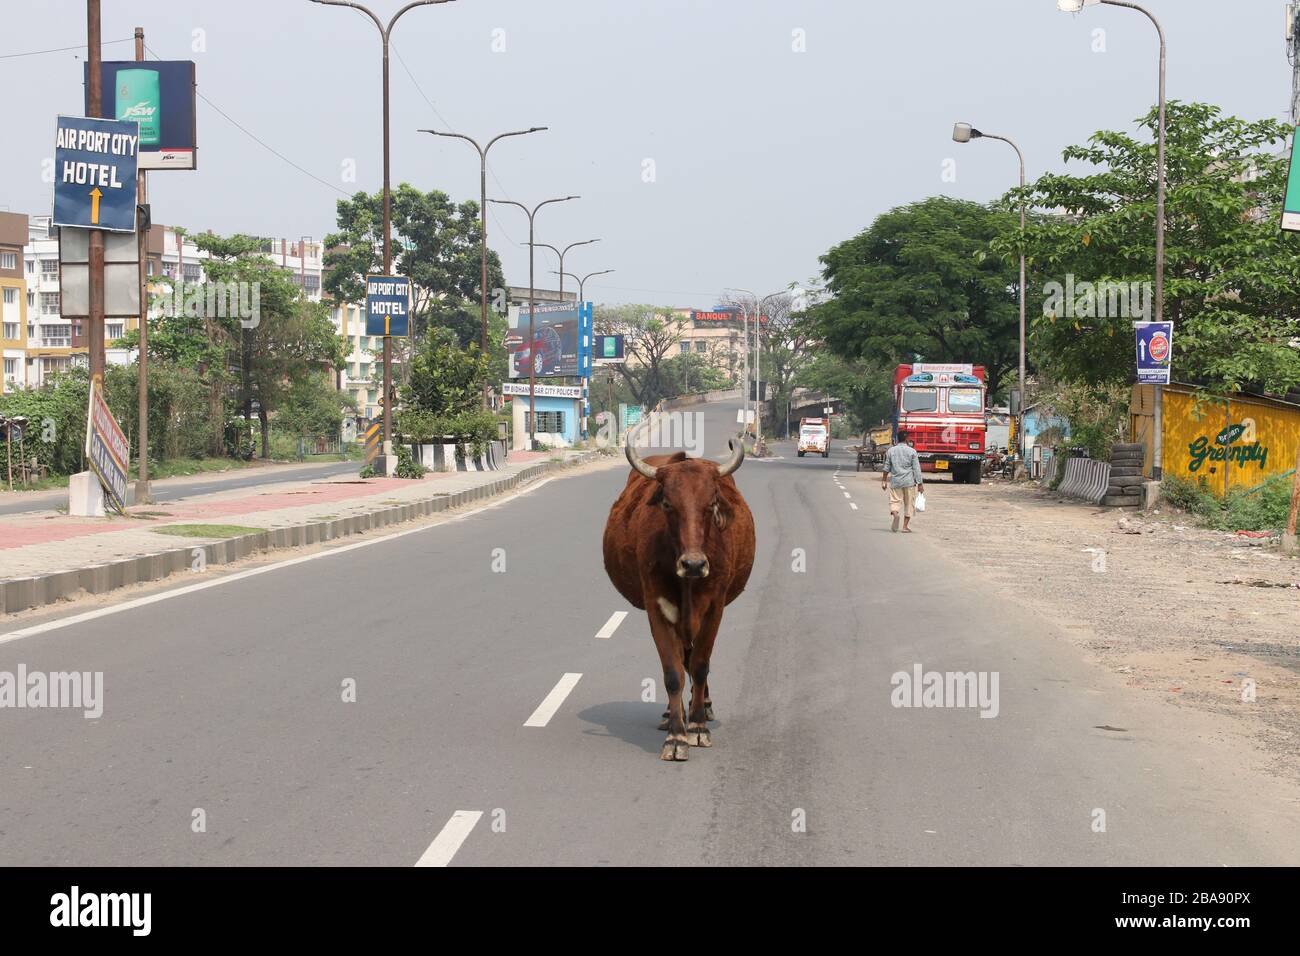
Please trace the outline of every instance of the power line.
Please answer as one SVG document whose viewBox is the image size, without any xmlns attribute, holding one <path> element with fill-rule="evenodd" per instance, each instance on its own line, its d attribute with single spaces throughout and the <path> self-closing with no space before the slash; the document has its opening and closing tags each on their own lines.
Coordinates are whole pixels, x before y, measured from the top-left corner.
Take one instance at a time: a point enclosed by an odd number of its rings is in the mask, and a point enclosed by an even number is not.
<svg viewBox="0 0 1300 956">
<path fill-rule="evenodd" d="M 426 102 L 448 132 L 458 132 L 448 120 L 442 115 L 433 102 L 426 94 L 413 73 L 396 47 L 390 40 L 389 45 L 419 93 Z M 497 211 L 489 206 L 489 212 L 493 220 L 509 242 L 520 248 L 527 243 L 516 242 L 505 228 Z M 494 170 L 489 163 L 486 168 L 500 190 L 501 194 L 504 198 L 510 199 Z"/>
<path fill-rule="evenodd" d="M 77 50 L 88 49 L 86 44 L 67 47 L 0 55 L 0 60 L 40 55 Z M 132 41 L 134 37 L 129 37 L 121 39 L 106 41 L 102 41 L 102 45 L 107 45 Z"/>
<path fill-rule="evenodd" d="M 289 165 L 315 181 L 345 196 L 350 195 L 347 191 L 325 180 L 311 172 L 280 152 L 258 137 L 223 110 L 201 92 L 196 91 L 196 95 L 234 126 L 265 149 Z M 160 60 L 161 58 L 153 49 L 146 44 L 146 50 Z"/>
</svg>

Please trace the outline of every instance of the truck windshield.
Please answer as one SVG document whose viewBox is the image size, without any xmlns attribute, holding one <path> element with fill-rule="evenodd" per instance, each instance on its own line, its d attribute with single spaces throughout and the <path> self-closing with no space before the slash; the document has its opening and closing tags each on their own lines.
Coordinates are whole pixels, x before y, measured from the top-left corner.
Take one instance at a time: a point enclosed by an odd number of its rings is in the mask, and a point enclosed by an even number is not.
<svg viewBox="0 0 1300 956">
<path fill-rule="evenodd" d="M 928 388 L 908 387 L 904 389 L 902 404 L 902 410 L 906 412 L 930 412 L 937 411 L 937 388 Z"/>
<path fill-rule="evenodd" d="M 982 411 L 981 390 L 977 388 L 949 388 L 948 393 L 948 409 L 952 412 L 977 412 Z"/>
</svg>

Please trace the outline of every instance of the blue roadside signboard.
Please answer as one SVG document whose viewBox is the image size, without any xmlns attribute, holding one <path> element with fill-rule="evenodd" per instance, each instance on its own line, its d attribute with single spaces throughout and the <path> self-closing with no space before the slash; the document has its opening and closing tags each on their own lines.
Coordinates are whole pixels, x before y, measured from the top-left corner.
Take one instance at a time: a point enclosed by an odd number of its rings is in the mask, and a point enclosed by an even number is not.
<svg viewBox="0 0 1300 956">
<path fill-rule="evenodd" d="M 1159 322 L 1134 322 L 1136 340 L 1137 384 L 1169 384 L 1172 354 L 1172 340 L 1173 324 L 1170 320 Z"/>
<path fill-rule="evenodd" d="M 137 174 L 139 126 L 137 122 L 65 116 L 58 116 L 55 152 L 54 225 L 130 233 L 136 230 Z"/>
<path fill-rule="evenodd" d="M 410 280 L 400 276 L 366 275 L 366 335 L 371 336 L 407 336 L 409 332 Z"/>
</svg>

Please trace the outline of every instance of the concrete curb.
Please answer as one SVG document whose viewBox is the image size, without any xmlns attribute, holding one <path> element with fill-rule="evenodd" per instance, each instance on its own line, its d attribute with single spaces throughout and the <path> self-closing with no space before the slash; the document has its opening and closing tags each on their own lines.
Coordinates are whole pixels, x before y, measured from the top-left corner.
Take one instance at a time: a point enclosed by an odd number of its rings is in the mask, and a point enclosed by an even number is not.
<svg viewBox="0 0 1300 956">
<path fill-rule="evenodd" d="M 135 584 L 161 580 L 177 573 L 234 562 L 254 554 L 302 547 L 356 535 L 450 510 L 511 491 L 549 472 L 595 460 L 599 453 L 589 452 L 564 462 L 538 462 L 511 476 L 506 476 L 457 492 L 433 496 L 336 519 L 279 528 L 190 547 L 183 547 L 81 568 L 0 581 L 0 615 L 41 607 L 79 596 L 83 592 L 97 595 Z"/>
</svg>

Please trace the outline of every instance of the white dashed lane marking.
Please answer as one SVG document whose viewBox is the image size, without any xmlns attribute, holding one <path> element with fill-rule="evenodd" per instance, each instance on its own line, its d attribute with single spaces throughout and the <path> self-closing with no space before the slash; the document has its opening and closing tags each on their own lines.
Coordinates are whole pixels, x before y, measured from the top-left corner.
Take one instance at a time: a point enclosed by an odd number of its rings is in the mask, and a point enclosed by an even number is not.
<svg viewBox="0 0 1300 956">
<path fill-rule="evenodd" d="M 550 692 L 524 724 L 525 727 L 545 727 L 581 678 L 582 673 L 565 673 Z"/>
<path fill-rule="evenodd" d="M 853 510 L 859 510 L 857 505 L 854 503 L 850 502 L 850 508 Z"/>
<path fill-rule="evenodd" d="M 416 863 L 415 867 L 446 867 L 474 828 L 482 815 L 482 811 L 457 810 L 445 825 Z"/>
<path fill-rule="evenodd" d="M 627 616 L 628 612 L 624 611 L 618 611 L 613 613 L 609 619 L 595 635 L 596 639 L 609 639 Z"/>
</svg>

